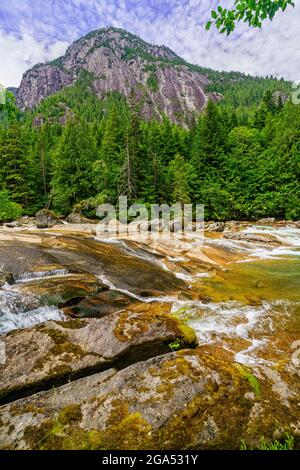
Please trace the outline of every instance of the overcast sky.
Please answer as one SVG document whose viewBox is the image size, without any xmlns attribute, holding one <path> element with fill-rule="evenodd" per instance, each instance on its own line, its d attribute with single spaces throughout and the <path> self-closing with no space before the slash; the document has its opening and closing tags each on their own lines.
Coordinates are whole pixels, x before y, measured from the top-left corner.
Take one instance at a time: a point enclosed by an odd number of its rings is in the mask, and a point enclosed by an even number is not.
<svg viewBox="0 0 300 470">
<path fill-rule="evenodd" d="M 185 59 L 193 63 L 220 70 L 236 70 L 255 75 L 272 75 L 296 81 L 300 80 L 300 0 L 295 0 L 295 8 L 289 8 L 284 14 L 280 13 L 273 21 L 265 23 L 262 30 L 249 29 L 244 25 L 239 26 L 234 34 L 229 37 L 221 35 L 215 30 L 205 31 L 204 26 L 210 15 L 210 10 L 218 4 L 225 6 L 232 4 L 230 0 L 74 0 L 1 0 L 0 9 L 0 82 L 6 86 L 18 86 L 24 72 L 36 63 L 55 58 L 63 54 L 71 42 L 92 30 L 111 25 L 123 28 L 138 35 L 150 43 L 168 46 Z"/>
</svg>

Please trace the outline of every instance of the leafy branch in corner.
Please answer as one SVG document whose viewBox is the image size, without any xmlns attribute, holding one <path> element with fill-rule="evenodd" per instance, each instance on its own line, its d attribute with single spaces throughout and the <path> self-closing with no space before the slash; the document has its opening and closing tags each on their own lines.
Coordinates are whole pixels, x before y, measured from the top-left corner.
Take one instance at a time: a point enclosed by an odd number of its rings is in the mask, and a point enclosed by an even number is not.
<svg viewBox="0 0 300 470">
<path fill-rule="evenodd" d="M 229 35 L 234 31 L 237 22 L 242 22 L 247 23 L 249 27 L 261 28 L 263 21 L 268 19 L 272 21 L 274 17 L 280 10 L 284 12 L 288 6 L 294 6 L 294 2 L 291 0 L 235 0 L 233 9 L 227 9 L 219 5 L 216 10 L 212 10 L 211 15 L 211 20 L 208 21 L 206 25 L 206 30 L 209 30 L 214 23 L 220 32 Z"/>
</svg>

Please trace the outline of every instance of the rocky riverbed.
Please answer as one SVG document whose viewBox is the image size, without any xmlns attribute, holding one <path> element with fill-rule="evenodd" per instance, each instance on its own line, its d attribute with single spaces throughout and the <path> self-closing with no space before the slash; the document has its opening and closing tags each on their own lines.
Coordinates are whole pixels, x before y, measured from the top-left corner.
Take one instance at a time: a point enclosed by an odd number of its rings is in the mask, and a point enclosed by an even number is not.
<svg viewBox="0 0 300 470">
<path fill-rule="evenodd" d="M 185 236 L 175 233 L 169 238 L 131 235 L 121 240 L 99 237 L 93 224 L 62 224 L 38 231 L 29 221 L 0 227 L 0 449 L 239 449 L 243 439 L 250 448 L 257 448 L 262 437 L 267 441 L 293 436 L 295 449 L 300 447 L 300 244 L 300 228 L 298 223 L 263 221 L 256 225 L 246 223 L 208 224 L 205 239 L 195 234 Z"/>
</svg>

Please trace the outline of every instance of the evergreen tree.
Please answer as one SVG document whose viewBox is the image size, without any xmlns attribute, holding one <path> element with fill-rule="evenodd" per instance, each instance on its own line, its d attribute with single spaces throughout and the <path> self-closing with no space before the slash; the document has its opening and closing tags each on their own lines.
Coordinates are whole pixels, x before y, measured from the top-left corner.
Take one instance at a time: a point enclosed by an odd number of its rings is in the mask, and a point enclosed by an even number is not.
<svg viewBox="0 0 300 470">
<path fill-rule="evenodd" d="M 7 131 L 2 137 L 2 141 L 0 143 L 0 183 L 2 188 L 8 190 L 14 202 L 21 203 L 24 207 L 28 207 L 29 198 L 28 175 L 28 162 L 26 156 L 24 141 L 25 143 L 24 133 L 19 123 L 15 123 L 10 126 Z"/>
<path fill-rule="evenodd" d="M 214 172 L 221 166 L 224 148 L 226 144 L 226 136 L 223 122 L 217 105 L 211 101 L 209 101 L 204 115 L 200 119 L 196 130 L 195 137 L 192 149 L 192 161 L 199 175 L 200 179 L 204 177 L 205 174 Z"/>
<path fill-rule="evenodd" d="M 55 208 L 65 214 L 71 211 L 74 205 L 80 201 L 95 195 L 97 191 L 93 184 L 92 175 L 92 169 L 97 157 L 97 152 L 95 139 L 91 132 L 90 127 L 81 121 L 77 120 L 68 122 L 65 128 L 54 160 L 54 168 L 52 184 L 52 189 L 53 203 Z"/>
<path fill-rule="evenodd" d="M 177 154 L 174 159 L 170 162 L 169 167 L 169 175 L 171 180 L 172 196 L 172 203 L 179 203 L 182 205 L 191 203 L 191 184 L 195 176 L 193 168 L 191 164 L 187 163 L 181 155 Z"/>
</svg>

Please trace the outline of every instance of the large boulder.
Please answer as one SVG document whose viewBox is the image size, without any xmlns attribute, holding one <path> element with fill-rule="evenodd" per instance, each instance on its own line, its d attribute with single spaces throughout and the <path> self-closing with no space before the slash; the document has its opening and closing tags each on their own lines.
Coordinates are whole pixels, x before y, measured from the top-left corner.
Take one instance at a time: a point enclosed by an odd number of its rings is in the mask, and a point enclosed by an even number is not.
<svg viewBox="0 0 300 470">
<path fill-rule="evenodd" d="M 113 367 L 120 367 L 170 351 L 170 344 L 175 342 L 179 347 L 196 345 L 196 338 L 193 330 L 182 325 L 176 318 L 158 313 L 125 311 L 121 313 L 113 314 L 100 319 L 80 320 L 72 320 L 64 322 L 51 321 L 28 329 L 11 332 L 1 338 L 5 345 L 6 355 L 6 363 L 0 366 L 0 402 L 7 402 L 26 395 L 64 383 L 92 372 L 100 371 Z"/>
<path fill-rule="evenodd" d="M 264 365 L 250 368 L 228 362 L 199 348 L 195 351 L 187 350 L 156 357 L 144 362 L 140 362 L 118 371 L 113 369 L 81 379 L 50 391 L 42 392 L 7 405 L 0 408 L 0 449 L 56 449 L 99 449 L 114 450 L 155 449 L 239 449 L 242 438 L 250 447 L 257 447 L 262 437 L 267 440 L 280 439 L 287 431 L 295 437 L 295 447 L 299 449 L 299 437 L 300 431 L 297 393 L 290 390 L 288 386 L 282 388 L 282 376 Z"/>
<path fill-rule="evenodd" d="M 45 229 L 50 228 L 56 225 L 61 223 L 61 221 L 56 217 L 54 213 L 46 209 L 43 209 L 36 214 L 35 219 L 36 227 L 39 229 Z"/>
</svg>

